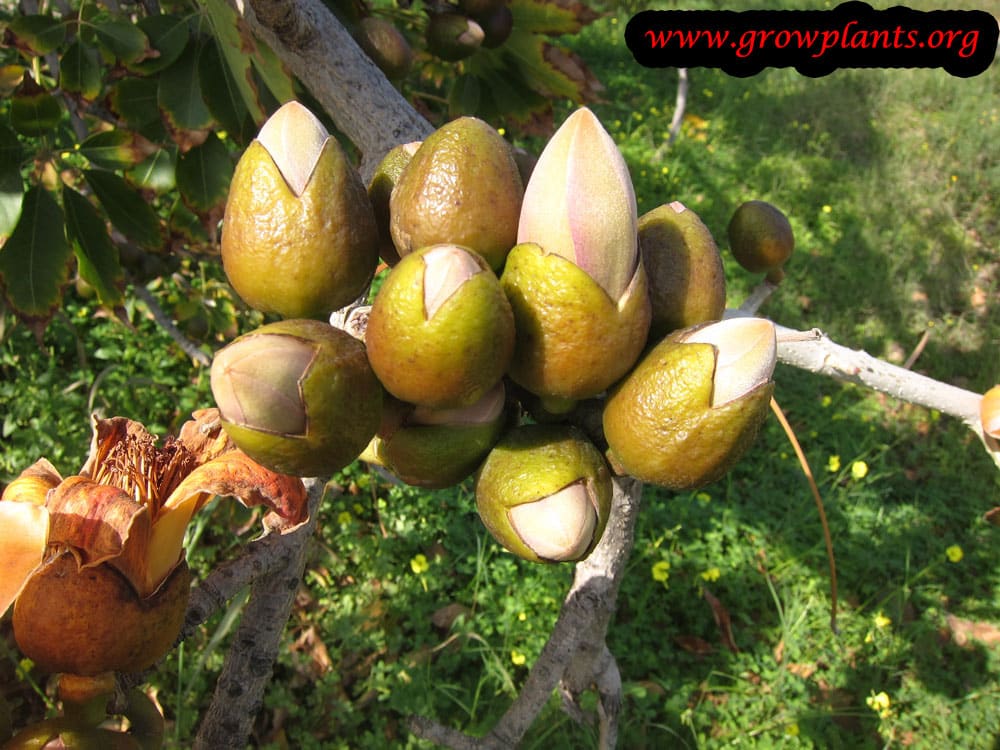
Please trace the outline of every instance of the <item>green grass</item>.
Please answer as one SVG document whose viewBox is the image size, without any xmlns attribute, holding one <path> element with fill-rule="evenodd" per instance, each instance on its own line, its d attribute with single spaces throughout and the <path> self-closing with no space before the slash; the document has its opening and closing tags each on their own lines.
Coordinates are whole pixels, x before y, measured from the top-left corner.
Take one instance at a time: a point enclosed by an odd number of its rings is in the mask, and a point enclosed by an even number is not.
<svg viewBox="0 0 1000 750">
<path fill-rule="evenodd" d="M 995 531 L 981 516 L 1000 499 L 998 473 L 970 433 L 947 417 L 780 366 L 776 396 L 792 422 L 820 484 L 834 540 L 840 589 L 838 631 L 831 630 L 828 568 L 821 530 L 807 484 L 779 425 L 771 419 L 750 452 L 725 481 L 682 495 L 647 488 L 633 556 L 608 639 L 623 675 L 625 699 L 620 747 L 992 748 L 1000 738 L 1000 659 L 995 640 L 1000 623 L 1000 558 Z M 929 70 L 846 70 L 815 80 L 782 69 L 739 80 L 711 70 L 693 69 L 684 131 L 672 146 L 665 143 L 677 74 L 635 66 L 620 37 L 627 15 L 619 12 L 590 26 L 574 44 L 606 86 L 606 101 L 592 106 L 619 143 L 633 173 L 641 211 L 678 199 L 700 214 L 726 252 L 725 226 L 735 206 L 751 197 L 772 201 L 789 215 L 798 241 L 786 281 L 762 312 L 791 327 L 821 327 L 841 343 L 898 361 L 931 332 L 915 370 L 980 392 L 999 381 L 1000 169 L 1000 78 L 995 68 L 967 81 Z M 327 505 L 254 742 L 268 748 L 426 747 L 406 733 L 405 716 L 420 712 L 470 732 L 485 732 L 510 703 L 548 636 L 572 570 L 526 564 L 497 548 L 476 517 L 469 485 L 437 493 L 393 486 L 355 465 L 340 477 L 346 493 Z M 0 354 L 0 411 L 4 416 L 0 479 L 6 481 L 42 454 L 67 473 L 77 469 L 87 449 L 90 410 L 127 414 L 165 432 L 210 398 L 206 378 L 140 313 L 131 332 L 80 302 L 47 330 L 41 350 L 23 326 L 7 332 Z M 239 599 L 169 659 L 151 682 L 167 715 L 172 746 L 187 747 L 222 663 L 229 624 L 241 606 Z M 238 545 L 234 533 L 254 518 L 233 504 L 219 504 L 189 556 L 199 575 Z M 526 748 L 593 747 L 594 732 L 568 720 L 554 696 L 524 742 Z M 737 305 L 756 281 L 726 256 L 730 305 Z M 735 652 L 723 642 L 704 592 L 716 597 L 731 619 Z M 974 624 L 991 645 L 955 638 L 949 615 Z M 883 691 L 892 701 L 884 719 L 866 701 Z M 956 563 L 945 552 L 955 545 L 964 553 Z"/>
</svg>

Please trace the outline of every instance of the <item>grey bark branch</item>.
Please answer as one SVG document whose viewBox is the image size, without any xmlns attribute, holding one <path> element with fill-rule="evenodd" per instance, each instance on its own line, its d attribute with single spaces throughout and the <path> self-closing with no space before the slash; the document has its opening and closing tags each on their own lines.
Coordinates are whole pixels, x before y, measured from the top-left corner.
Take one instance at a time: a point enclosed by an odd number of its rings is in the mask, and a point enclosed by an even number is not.
<svg viewBox="0 0 1000 750">
<path fill-rule="evenodd" d="M 877 358 L 862 350 L 853 349 L 836 343 L 820 330 L 800 331 L 776 324 L 778 340 L 778 361 L 809 372 L 858 385 L 909 403 L 933 409 L 960 420 L 976 434 L 995 463 L 1000 467 L 1000 449 L 997 442 L 984 434 L 980 414 L 981 394 L 942 382 Z M 753 315 L 777 287 L 765 280 L 739 309 L 727 311 L 726 316 Z"/>
<path fill-rule="evenodd" d="M 413 109 L 358 46 L 350 34 L 320 0 L 235 0 L 238 11 L 242 13 L 253 31 L 271 47 L 288 67 L 309 89 L 343 133 L 356 145 L 363 155 L 361 171 L 366 182 L 383 156 L 394 146 L 405 142 L 422 140 L 433 131 L 432 126 Z"/>
<path fill-rule="evenodd" d="M 255 719 L 262 705 L 264 691 L 271 677 L 283 634 L 305 566 L 307 544 L 316 527 L 319 505 L 325 490 L 324 483 L 316 479 L 307 479 L 309 514 L 307 521 L 290 530 L 274 529 L 270 533 L 278 537 L 281 562 L 271 572 L 258 578 L 252 585 L 250 597 L 225 660 L 212 701 L 204 717 L 193 745 L 195 750 L 240 750 L 245 747 Z"/>
<path fill-rule="evenodd" d="M 549 638 L 512 705 L 489 733 L 481 738 L 473 738 L 422 717 L 411 718 L 410 727 L 414 734 L 455 750 L 471 748 L 487 750 L 508 750 L 518 745 L 557 685 L 573 703 L 581 693 L 596 686 L 600 700 L 599 714 L 601 723 L 602 747 L 613 747 L 617 731 L 617 721 L 621 699 L 621 684 L 617 667 L 605 641 L 608 625 L 615 610 L 618 591 L 634 542 L 634 533 L 640 503 L 642 484 L 632 478 L 616 478 L 611 516 L 602 540 L 588 558 L 576 565 L 574 579 Z"/>
</svg>

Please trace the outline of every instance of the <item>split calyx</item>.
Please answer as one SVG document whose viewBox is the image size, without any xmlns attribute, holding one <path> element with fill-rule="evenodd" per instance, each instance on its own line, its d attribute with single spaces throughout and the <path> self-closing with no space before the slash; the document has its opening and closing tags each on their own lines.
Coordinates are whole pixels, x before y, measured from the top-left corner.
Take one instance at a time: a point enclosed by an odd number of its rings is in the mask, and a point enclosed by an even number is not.
<svg viewBox="0 0 1000 750">
<path fill-rule="evenodd" d="M 408 484 L 440 489 L 474 476 L 478 511 L 486 527 L 507 550 L 532 561 L 579 561 L 595 547 L 609 516 L 612 475 L 625 474 L 678 491 L 719 480 L 747 450 L 768 412 L 776 354 L 774 325 L 761 317 L 724 320 L 725 284 L 721 256 L 711 234 L 694 212 L 675 200 L 640 217 L 628 168 L 614 141 L 589 108 L 575 110 L 554 134 L 534 164 L 519 157 L 499 133 L 481 120 L 465 116 L 443 126 L 425 141 L 392 150 L 366 191 L 335 142 L 303 106 L 289 103 L 274 115 L 240 161 L 232 185 L 223 228 L 223 258 L 233 287 L 249 305 L 286 318 L 242 337 L 217 353 L 211 381 L 224 426 L 236 443 L 261 464 L 290 473 L 333 474 L 357 458 L 379 464 Z M 316 320 L 356 298 L 370 281 L 380 255 L 387 268 L 373 299 L 363 342 Z M 575 407 L 583 401 L 603 409 L 603 435 L 588 435 L 571 423 Z M 270 277 L 268 285 L 254 279 L 262 262 Z"/>
</svg>

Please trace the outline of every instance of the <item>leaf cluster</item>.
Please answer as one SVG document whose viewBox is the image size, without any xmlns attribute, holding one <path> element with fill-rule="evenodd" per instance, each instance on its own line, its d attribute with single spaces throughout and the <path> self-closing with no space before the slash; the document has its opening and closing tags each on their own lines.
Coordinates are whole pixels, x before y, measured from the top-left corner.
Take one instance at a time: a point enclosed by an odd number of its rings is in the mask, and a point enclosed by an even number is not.
<svg viewBox="0 0 1000 750">
<path fill-rule="evenodd" d="M 270 50 L 252 38 L 242 18 L 224 0 L 180 1 L 159 6 L 82 2 L 44 8 L 26 7 L 22 13 L 1 17 L 0 80 L 0 284 L 7 307 L 40 334 L 60 305 L 70 280 L 106 307 L 121 308 L 127 280 L 147 281 L 181 269 L 181 259 L 212 253 L 232 170 L 234 151 L 249 141 L 274 105 L 298 95 L 293 80 Z"/>
</svg>

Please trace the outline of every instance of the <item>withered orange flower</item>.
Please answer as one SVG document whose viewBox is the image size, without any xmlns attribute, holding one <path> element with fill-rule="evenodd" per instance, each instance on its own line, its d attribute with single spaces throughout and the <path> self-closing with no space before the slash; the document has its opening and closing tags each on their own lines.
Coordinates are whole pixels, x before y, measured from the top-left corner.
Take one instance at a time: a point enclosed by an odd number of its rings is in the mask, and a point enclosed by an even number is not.
<svg viewBox="0 0 1000 750">
<path fill-rule="evenodd" d="M 81 674 L 112 670 L 130 671 L 151 665 L 170 646 L 181 625 L 189 584 L 182 545 L 187 524 L 195 513 L 214 496 L 235 496 L 247 506 L 264 505 L 294 526 L 307 514 L 306 491 L 300 478 L 273 473 L 234 447 L 222 430 L 216 409 L 196 411 L 176 438 L 169 437 L 161 444 L 140 423 L 121 417 L 96 419 L 89 457 L 78 474 L 65 478 L 44 457 L 28 468 L 6 488 L 0 500 L 0 614 L 14 604 L 14 636 L 22 650 L 47 670 Z M 160 634 L 151 657 L 147 645 L 123 646 L 123 623 L 130 606 L 137 612 L 136 628 L 149 639 L 150 620 L 169 620 L 173 633 Z M 172 616 L 166 618 L 151 605 L 159 598 L 170 598 Z M 45 653 L 33 653 L 39 640 L 64 642 L 46 644 Z M 89 640 L 89 655 L 80 645 L 78 636 Z M 61 651 L 57 657 L 49 653 L 50 647 Z"/>
</svg>

